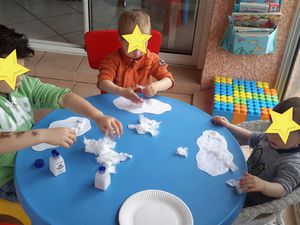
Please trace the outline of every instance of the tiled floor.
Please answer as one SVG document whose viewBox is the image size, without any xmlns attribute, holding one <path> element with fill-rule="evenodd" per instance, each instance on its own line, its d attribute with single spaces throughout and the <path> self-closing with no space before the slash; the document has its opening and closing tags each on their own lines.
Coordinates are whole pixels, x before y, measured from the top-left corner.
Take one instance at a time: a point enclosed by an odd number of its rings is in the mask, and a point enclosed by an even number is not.
<svg viewBox="0 0 300 225">
<path fill-rule="evenodd" d="M 35 56 L 25 61 L 25 66 L 30 69 L 33 76 L 39 77 L 42 81 L 54 84 L 58 86 L 71 88 L 76 93 L 84 97 L 92 95 L 99 94 L 99 91 L 96 86 L 97 71 L 93 70 L 89 67 L 87 58 L 82 56 L 68 55 L 45 52 L 36 52 Z M 174 87 L 167 92 L 159 93 L 162 95 L 178 99 L 201 109 L 208 113 L 212 111 L 212 89 L 202 90 L 198 81 L 200 80 L 200 71 L 193 68 L 187 67 L 169 66 L 169 70 L 173 73 L 176 82 Z M 284 219 L 287 225 L 296 225 L 293 209 L 290 208 L 284 212 Z M 35 115 L 37 121 L 51 111 L 49 110 L 44 111 L 36 110 Z M 249 152 L 245 151 L 245 156 L 249 155 Z"/>
</svg>

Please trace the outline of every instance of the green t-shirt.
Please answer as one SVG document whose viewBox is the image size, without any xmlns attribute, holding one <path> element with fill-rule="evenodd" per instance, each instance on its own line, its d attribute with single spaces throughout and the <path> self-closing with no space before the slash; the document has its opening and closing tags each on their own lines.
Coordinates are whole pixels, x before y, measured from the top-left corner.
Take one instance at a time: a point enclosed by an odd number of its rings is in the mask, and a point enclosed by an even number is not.
<svg viewBox="0 0 300 225">
<path fill-rule="evenodd" d="M 50 109 L 61 108 L 58 102 L 61 96 L 66 93 L 71 91 L 69 89 L 56 87 L 56 86 L 49 84 L 42 83 L 39 79 L 28 76 L 24 76 L 21 84 L 19 88 L 13 92 L 7 95 L 7 98 L 0 95 L 0 132 L 12 132 L 16 131 L 18 132 L 30 130 L 34 124 L 33 109 L 37 108 L 41 109 L 50 108 Z M 11 153 L 0 154 L 0 186 L 13 179 L 14 175 L 14 167 L 16 155 L 16 151 Z"/>
</svg>

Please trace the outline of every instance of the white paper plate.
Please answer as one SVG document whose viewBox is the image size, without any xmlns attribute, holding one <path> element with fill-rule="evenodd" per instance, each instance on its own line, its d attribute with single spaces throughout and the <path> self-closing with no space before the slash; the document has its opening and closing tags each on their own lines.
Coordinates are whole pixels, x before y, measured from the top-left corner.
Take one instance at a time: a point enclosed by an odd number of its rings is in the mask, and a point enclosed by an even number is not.
<svg viewBox="0 0 300 225">
<path fill-rule="evenodd" d="M 129 197 L 123 204 L 119 212 L 119 221 L 120 225 L 193 225 L 193 218 L 191 213 L 189 209 L 185 203 L 180 199 L 174 195 L 164 191 L 156 190 L 147 190 L 138 192 Z"/>
</svg>

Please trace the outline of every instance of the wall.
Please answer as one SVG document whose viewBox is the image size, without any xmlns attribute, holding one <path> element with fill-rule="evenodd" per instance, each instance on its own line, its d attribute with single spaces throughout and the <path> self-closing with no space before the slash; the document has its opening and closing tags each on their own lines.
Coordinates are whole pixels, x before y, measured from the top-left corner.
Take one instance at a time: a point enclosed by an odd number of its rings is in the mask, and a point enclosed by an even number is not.
<svg viewBox="0 0 300 225">
<path fill-rule="evenodd" d="M 289 32 L 298 0 L 283 0 L 282 10 L 282 14 L 279 25 L 277 40 L 277 51 L 273 54 L 257 56 L 241 55 L 234 55 L 220 48 L 219 46 L 225 31 L 228 24 L 228 15 L 231 15 L 234 0 L 215 0 L 209 35 L 207 46 L 206 55 L 201 80 L 201 88 L 205 89 L 212 86 L 212 79 L 216 76 L 234 77 L 242 79 L 254 79 L 268 82 L 272 88 L 274 87 L 277 77 Z"/>
</svg>

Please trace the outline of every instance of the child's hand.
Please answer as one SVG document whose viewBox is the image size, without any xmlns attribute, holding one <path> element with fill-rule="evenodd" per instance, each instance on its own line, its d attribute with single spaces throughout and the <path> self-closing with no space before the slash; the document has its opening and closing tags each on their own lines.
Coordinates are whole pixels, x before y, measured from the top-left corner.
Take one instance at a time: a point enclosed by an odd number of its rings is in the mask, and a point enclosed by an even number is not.
<svg viewBox="0 0 300 225">
<path fill-rule="evenodd" d="M 143 102 L 142 98 L 141 98 L 135 93 L 133 89 L 129 88 L 123 88 L 121 92 L 121 96 L 122 96 L 132 101 L 133 102 L 139 104 L 137 103 L 141 103 Z"/>
<path fill-rule="evenodd" d="M 62 146 L 60 147 L 68 148 L 75 143 L 76 139 L 76 134 L 74 130 L 65 127 L 61 127 L 59 128 L 55 128 L 43 129 L 40 133 L 42 137 L 42 142 L 57 146 Z"/>
<path fill-rule="evenodd" d="M 221 116 L 214 116 L 212 119 L 212 123 L 216 125 L 227 127 L 228 127 L 228 126 L 230 123 L 225 117 Z"/>
<path fill-rule="evenodd" d="M 243 177 L 241 179 L 240 177 L 239 184 L 241 189 L 245 192 L 262 192 L 265 188 L 265 181 L 256 176 L 250 174 L 246 172 L 245 172 Z"/>
<path fill-rule="evenodd" d="M 95 118 L 94 119 L 94 120 L 105 135 L 106 137 L 109 132 L 111 139 L 113 139 L 114 135 L 114 131 L 118 137 L 119 138 L 122 133 L 122 129 L 123 130 L 121 122 L 114 118 L 109 116 L 104 115 L 100 115 Z"/>
<path fill-rule="evenodd" d="M 154 85 L 152 84 L 148 85 L 143 89 L 143 94 L 148 97 L 151 97 L 157 94 L 157 91 Z"/>
</svg>

